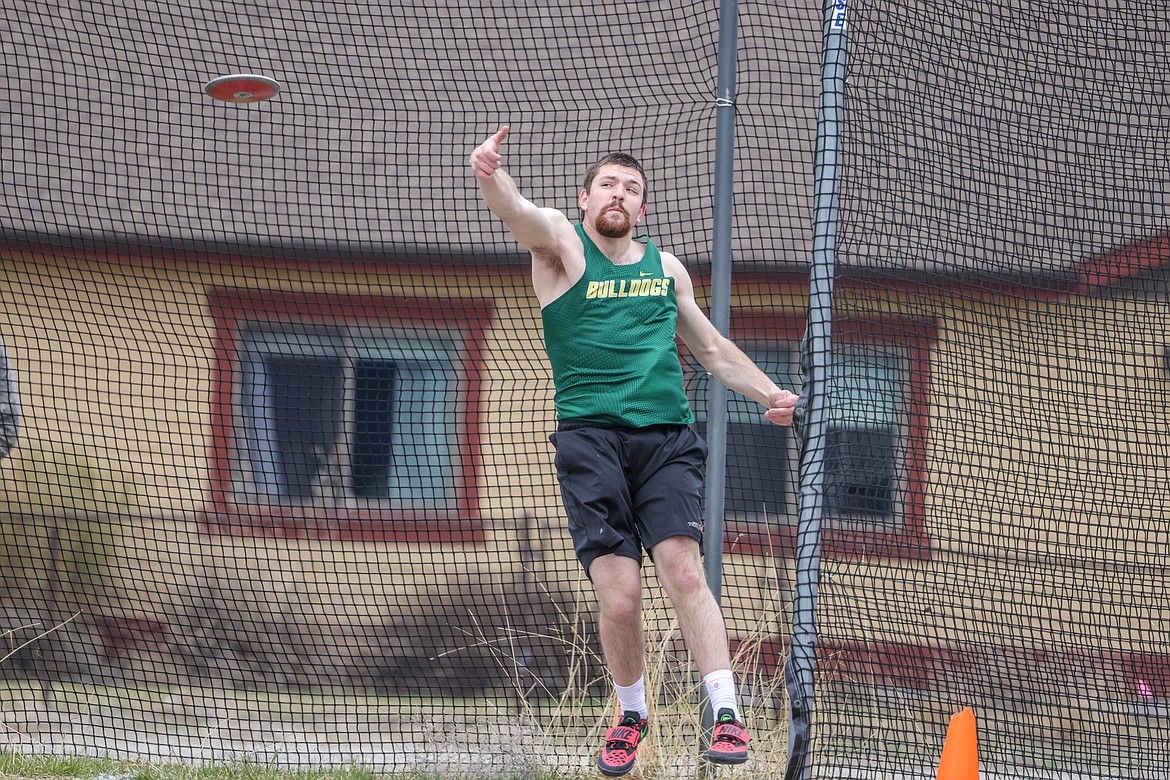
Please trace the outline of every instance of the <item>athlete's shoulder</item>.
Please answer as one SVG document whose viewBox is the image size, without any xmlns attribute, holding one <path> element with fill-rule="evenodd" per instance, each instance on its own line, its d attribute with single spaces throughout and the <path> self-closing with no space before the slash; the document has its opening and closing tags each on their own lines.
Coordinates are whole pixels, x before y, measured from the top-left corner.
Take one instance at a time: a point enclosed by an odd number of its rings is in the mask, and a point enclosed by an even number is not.
<svg viewBox="0 0 1170 780">
<path fill-rule="evenodd" d="M 658 250 L 664 270 L 674 275 L 685 276 L 689 277 L 689 273 L 679 258 L 671 253 L 660 249 Z"/>
</svg>

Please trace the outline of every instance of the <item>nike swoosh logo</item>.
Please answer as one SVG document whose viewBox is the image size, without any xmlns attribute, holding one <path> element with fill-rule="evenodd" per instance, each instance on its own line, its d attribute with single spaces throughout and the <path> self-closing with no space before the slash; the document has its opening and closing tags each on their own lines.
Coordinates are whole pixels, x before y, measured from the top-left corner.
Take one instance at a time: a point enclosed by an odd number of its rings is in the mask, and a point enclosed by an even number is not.
<svg viewBox="0 0 1170 780">
<path fill-rule="evenodd" d="M 652 276 L 654 272 L 639 272 L 640 277 Z"/>
</svg>

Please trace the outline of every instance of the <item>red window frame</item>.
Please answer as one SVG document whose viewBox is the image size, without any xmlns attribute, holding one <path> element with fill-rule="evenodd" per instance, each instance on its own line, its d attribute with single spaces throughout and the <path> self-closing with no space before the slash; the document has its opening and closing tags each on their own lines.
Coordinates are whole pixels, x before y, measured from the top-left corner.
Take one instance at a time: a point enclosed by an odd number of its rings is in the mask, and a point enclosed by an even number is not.
<svg viewBox="0 0 1170 780">
<path fill-rule="evenodd" d="M 235 535 L 348 540 L 445 543 L 482 543 L 485 527 L 479 510 L 480 438 L 484 334 L 494 314 L 494 303 L 487 299 L 451 299 L 214 288 L 207 296 L 215 333 L 212 375 L 210 505 L 200 518 L 205 531 Z M 422 511 L 252 505 L 235 503 L 231 490 L 231 461 L 234 448 L 234 392 L 237 382 L 240 323 L 266 322 L 295 325 L 392 327 L 398 325 L 436 324 L 458 328 L 463 338 L 465 370 L 460 379 L 461 418 L 457 426 L 458 460 L 455 509 Z"/>
</svg>

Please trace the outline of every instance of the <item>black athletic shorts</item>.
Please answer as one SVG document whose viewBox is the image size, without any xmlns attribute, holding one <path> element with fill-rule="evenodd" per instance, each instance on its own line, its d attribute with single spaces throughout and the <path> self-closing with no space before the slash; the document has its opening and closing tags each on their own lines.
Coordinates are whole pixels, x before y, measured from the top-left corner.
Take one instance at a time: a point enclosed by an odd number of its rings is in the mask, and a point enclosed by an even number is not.
<svg viewBox="0 0 1170 780">
<path fill-rule="evenodd" d="M 668 537 L 685 536 L 702 541 L 701 508 L 707 445 L 690 426 L 664 425 L 641 428 L 607 427 L 570 422 L 564 423 L 549 437 L 556 449 L 555 466 L 576 554 L 586 572 L 595 558 L 611 553 L 642 561 L 642 553 Z"/>
</svg>

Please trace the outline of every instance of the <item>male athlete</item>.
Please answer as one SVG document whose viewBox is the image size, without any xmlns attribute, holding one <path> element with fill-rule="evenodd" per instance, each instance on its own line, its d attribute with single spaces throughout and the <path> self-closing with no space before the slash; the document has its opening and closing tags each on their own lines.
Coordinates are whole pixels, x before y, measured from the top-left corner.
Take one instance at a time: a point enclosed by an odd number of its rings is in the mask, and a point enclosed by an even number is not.
<svg viewBox="0 0 1170 780">
<path fill-rule="evenodd" d="M 746 762 L 749 738 L 738 704 L 725 625 L 717 603 L 707 585 L 700 557 L 701 515 L 706 445 L 690 426 L 695 419 L 688 403 L 675 338 L 679 335 L 701 365 L 727 387 L 761 403 L 768 421 L 790 425 L 797 396 L 777 386 L 737 347 L 717 331 L 697 305 L 690 277 L 680 261 L 651 242 L 633 240 L 633 229 L 646 216 L 647 179 L 637 160 L 623 153 L 609 154 L 588 170 L 578 199 L 582 221 L 574 225 L 560 210 L 539 207 L 521 195 L 515 182 L 503 168 L 500 150 L 510 128 L 503 126 L 473 151 L 469 161 L 485 203 L 532 255 L 532 284 L 541 308 L 546 345 L 554 377 L 558 430 L 552 435 L 558 479 L 576 554 L 597 591 L 601 648 L 616 690 L 622 720 L 607 732 L 596 766 L 607 776 L 623 775 L 633 767 L 638 746 L 647 734 L 649 713 L 644 687 L 645 642 L 642 623 L 641 553 L 646 549 L 677 615 L 685 643 L 697 664 L 717 719 L 706 758 L 714 763 L 735 764 Z"/>
</svg>

